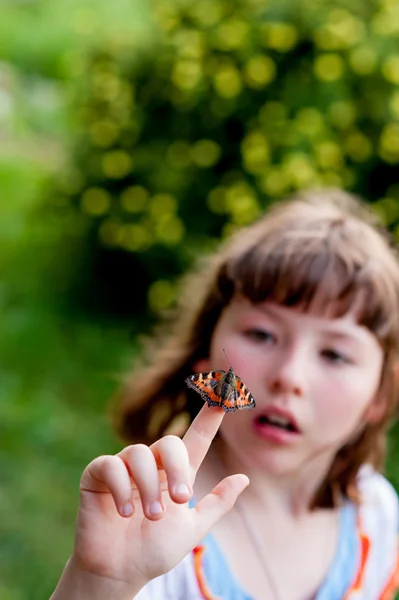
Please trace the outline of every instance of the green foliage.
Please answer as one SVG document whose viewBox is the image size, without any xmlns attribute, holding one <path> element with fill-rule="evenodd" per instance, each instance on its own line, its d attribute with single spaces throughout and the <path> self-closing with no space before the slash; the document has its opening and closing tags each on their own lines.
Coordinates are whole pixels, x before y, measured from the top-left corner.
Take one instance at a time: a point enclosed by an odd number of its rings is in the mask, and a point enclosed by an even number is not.
<svg viewBox="0 0 399 600">
<path fill-rule="evenodd" d="M 1 525 L 0 570 L 0 598 L 6 600 L 38 600 L 49 598 L 72 548 L 80 475 L 86 464 L 98 454 L 117 451 L 120 447 L 116 440 L 107 416 L 107 405 L 121 374 L 127 367 L 127 355 L 133 351 L 129 330 L 81 320 L 74 314 L 67 314 L 60 310 L 60 300 L 54 293 L 62 277 L 48 260 L 59 237 L 48 222 L 42 223 L 35 215 L 34 206 L 46 173 L 37 164 L 4 157 L 0 162 L 0 186 L 6 202 L 0 202 L 0 317 L 1 321 L 0 350 L 0 467 L 1 477 L 0 500 Z M 63 262 L 59 258 L 58 268 L 65 274 Z"/>
<path fill-rule="evenodd" d="M 28 0 L 2 0 L 0 27 L 0 53 L 1 59 L 13 64 L 26 74 L 52 78 L 66 79 L 73 73 L 78 72 L 82 58 L 82 54 L 100 38 L 119 40 L 141 35 L 148 20 L 147 2 L 138 0 L 118 0 L 112 4 L 106 0 L 70 0 L 66 3 L 62 0 L 42 0 L 35 2 Z"/>
<path fill-rule="evenodd" d="M 132 310 L 141 310 L 147 290 L 150 307 L 156 310 L 168 307 L 175 297 L 175 279 L 197 254 L 212 247 L 214 240 L 255 219 L 267 204 L 304 187 L 324 185 L 342 186 L 374 202 L 389 224 L 397 223 L 399 212 L 396 166 L 399 161 L 399 48 L 398 8 L 395 2 L 326 1 L 200 0 L 193 2 L 178 0 L 159 0 L 153 3 L 157 28 L 148 45 L 136 43 L 104 44 L 91 56 L 81 78 L 76 111 L 81 127 L 72 166 L 59 179 L 55 203 L 61 215 L 72 207 L 85 218 L 89 256 L 102 257 L 91 287 L 106 276 L 100 265 L 105 256 L 116 266 L 122 255 L 130 255 L 130 277 L 137 282 Z M 126 280 L 113 308 L 128 294 Z"/>
<path fill-rule="evenodd" d="M 117 452 L 119 448 L 106 417 L 106 406 L 116 386 L 116 372 L 121 369 L 121 355 L 123 351 L 123 334 L 58 316 L 48 305 L 30 303 L 28 307 L 21 298 L 3 303 L 0 312 L 3 324 L 0 348 L 2 385 L 0 396 L 0 467 L 2 475 L 0 509 L 2 516 L 0 562 L 0 597 L 12 600 L 37 600 L 49 597 L 72 549 L 74 529 L 79 492 L 79 479 L 84 466 L 98 454 Z M 107 346 L 109 355 L 103 350 Z"/>
<path fill-rule="evenodd" d="M 62 162 L 74 121 L 68 110 L 72 79 L 79 69 L 83 56 L 94 40 L 142 35 L 147 4 L 141 0 L 41 0 L 37 2 L 6 0 L 1 3 L 0 36 L 0 240 L 0 317 L 1 321 L 0 350 L 0 469 L 1 475 L 0 498 L 1 529 L 0 566 L 0 600 L 37 600 L 50 597 L 72 548 L 80 476 L 86 464 L 100 453 L 115 452 L 120 448 L 106 414 L 109 400 L 118 384 L 120 374 L 127 369 L 127 357 L 133 350 L 131 327 L 117 328 L 108 322 L 93 322 L 65 311 L 64 282 L 73 266 L 70 246 L 61 244 L 58 224 L 46 214 L 38 214 L 37 206 L 42 197 L 44 182 Z M 79 235 L 76 220 L 63 221 L 62 234 L 68 233 L 71 246 Z"/>
</svg>

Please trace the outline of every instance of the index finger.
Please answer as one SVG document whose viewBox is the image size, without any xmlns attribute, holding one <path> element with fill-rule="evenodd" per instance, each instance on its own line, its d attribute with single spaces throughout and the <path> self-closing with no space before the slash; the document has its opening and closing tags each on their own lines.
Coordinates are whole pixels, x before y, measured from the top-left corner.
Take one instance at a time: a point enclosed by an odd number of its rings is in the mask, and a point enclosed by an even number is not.
<svg viewBox="0 0 399 600">
<path fill-rule="evenodd" d="M 183 441 L 186 445 L 191 468 L 196 473 L 205 457 L 216 434 L 222 422 L 225 412 L 222 408 L 214 407 L 209 407 L 206 402 L 194 420 L 184 436 Z"/>
</svg>

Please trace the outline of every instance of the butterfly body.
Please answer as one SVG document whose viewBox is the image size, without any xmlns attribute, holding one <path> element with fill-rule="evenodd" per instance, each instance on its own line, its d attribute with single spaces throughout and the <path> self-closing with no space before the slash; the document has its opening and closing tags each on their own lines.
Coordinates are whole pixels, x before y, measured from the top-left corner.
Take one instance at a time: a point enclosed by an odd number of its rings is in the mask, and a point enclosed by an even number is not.
<svg viewBox="0 0 399 600">
<path fill-rule="evenodd" d="M 193 374 L 185 380 L 188 386 L 196 391 L 207 402 L 208 406 L 216 406 L 222 408 L 227 412 L 234 412 L 238 410 L 249 410 L 255 407 L 255 401 L 251 393 L 242 380 L 236 375 L 231 367 L 228 371 L 218 370 Z"/>
</svg>

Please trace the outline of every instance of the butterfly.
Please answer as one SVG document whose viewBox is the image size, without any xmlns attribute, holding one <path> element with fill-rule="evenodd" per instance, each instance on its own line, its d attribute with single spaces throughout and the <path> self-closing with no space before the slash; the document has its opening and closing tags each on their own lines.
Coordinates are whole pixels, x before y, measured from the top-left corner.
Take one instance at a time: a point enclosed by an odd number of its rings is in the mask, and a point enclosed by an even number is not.
<svg viewBox="0 0 399 600">
<path fill-rule="evenodd" d="M 249 390 L 244 383 L 234 372 L 232 366 L 228 371 L 218 370 L 193 374 L 185 379 L 186 384 L 200 394 L 210 407 L 215 406 L 223 408 L 225 412 L 234 412 L 238 410 L 249 410 L 255 407 L 255 400 Z"/>
</svg>

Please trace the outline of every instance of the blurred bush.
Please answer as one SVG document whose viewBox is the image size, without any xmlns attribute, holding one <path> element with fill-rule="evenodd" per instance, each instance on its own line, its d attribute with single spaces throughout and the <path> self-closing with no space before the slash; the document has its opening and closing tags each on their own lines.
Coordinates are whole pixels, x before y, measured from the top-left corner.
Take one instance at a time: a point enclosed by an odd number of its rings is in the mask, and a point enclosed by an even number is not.
<svg viewBox="0 0 399 600">
<path fill-rule="evenodd" d="M 52 207 L 60 220 L 78 218 L 85 257 L 73 290 L 91 306 L 120 314 L 142 314 L 148 309 L 159 311 L 174 303 L 176 279 L 198 252 L 210 249 L 216 239 L 255 219 L 266 205 L 298 189 L 316 185 L 344 186 L 373 202 L 389 224 L 395 224 L 399 216 L 397 169 L 399 154 L 399 5 L 391 0 L 363 2 L 256 0 L 159 0 L 153 3 L 156 30 L 149 46 L 136 44 L 134 39 L 117 44 L 100 44 L 82 69 L 75 108 L 80 129 L 71 163 L 58 177 L 52 190 Z"/>
</svg>

